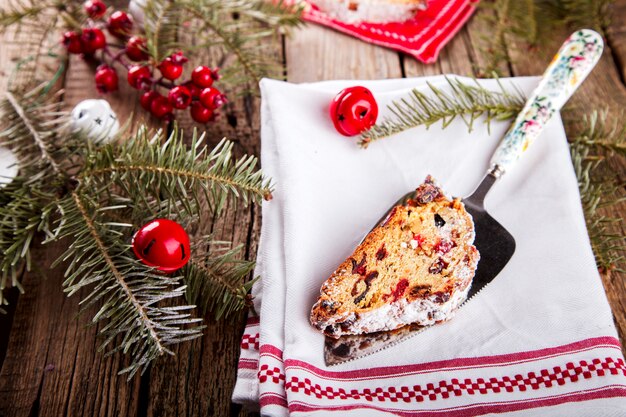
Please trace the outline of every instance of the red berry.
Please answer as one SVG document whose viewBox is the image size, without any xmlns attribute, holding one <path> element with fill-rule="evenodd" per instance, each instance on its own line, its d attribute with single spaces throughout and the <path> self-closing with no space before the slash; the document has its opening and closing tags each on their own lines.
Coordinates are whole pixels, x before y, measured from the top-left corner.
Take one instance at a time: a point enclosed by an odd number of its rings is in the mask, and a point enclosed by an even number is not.
<svg viewBox="0 0 626 417">
<path fill-rule="evenodd" d="M 195 85 L 192 81 L 188 81 L 183 84 L 182 85 L 188 89 L 190 91 L 192 98 L 199 98 L 200 95 L 202 90 Z"/>
<path fill-rule="evenodd" d="M 151 104 L 154 99 L 160 95 L 155 91 L 151 90 L 146 92 L 141 95 L 140 99 L 140 103 L 143 108 L 149 112 L 151 108 Z"/>
<path fill-rule="evenodd" d="M 69 31 L 64 33 L 62 41 L 63 45 L 67 48 L 68 52 L 74 54 L 78 54 L 82 53 L 81 36 L 75 32 Z"/>
<path fill-rule="evenodd" d="M 378 106 L 372 94 L 367 88 L 359 86 L 343 89 L 333 100 L 330 107 L 330 115 L 336 129 L 341 134 L 347 136 L 354 136 L 367 130 L 375 124 L 378 114 Z"/>
<path fill-rule="evenodd" d="M 144 89 L 151 86 L 151 73 L 149 67 L 145 66 L 137 65 L 132 65 L 128 71 L 127 80 L 130 86 L 137 89 Z"/>
<path fill-rule="evenodd" d="M 156 117 L 160 119 L 164 118 L 172 113 L 173 109 L 172 105 L 170 103 L 167 98 L 159 94 L 158 96 L 154 97 L 150 105 L 150 112 Z"/>
<path fill-rule="evenodd" d="M 176 222 L 168 219 L 155 219 L 141 227 L 134 236 L 132 240 L 132 247 L 135 254 L 143 263 L 149 266 L 156 267 L 161 271 L 168 273 L 173 272 L 183 267 L 190 260 L 190 245 L 188 235 L 182 226 Z"/>
<path fill-rule="evenodd" d="M 218 108 L 227 102 L 227 97 L 217 89 L 212 87 L 202 89 L 200 96 L 200 100 L 204 106 L 208 108 L 213 110 Z"/>
<path fill-rule="evenodd" d="M 192 80 L 194 84 L 201 88 L 207 88 L 212 86 L 213 82 L 220 78 L 216 70 L 212 70 L 206 66 L 198 66 L 193 70 L 192 75 Z"/>
<path fill-rule="evenodd" d="M 169 58 L 171 59 L 174 64 L 182 65 L 188 62 L 188 58 L 184 56 L 183 52 L 182 51 L 178 51 L 170 56 Z"/>
<path fill-rule="evenodd" d="M 150 57 L 146 51 L 146 39 L 139 36 L 132 36 L 128 41 L 126 45 L 126 53 L 129 58 L 133 61 L 145 61 Z"/>
<path fill-rule="evenodd" d="M 88 16 L 93 19 L 99 19 L 103 17 L 106 12 L 107 7 L 102 1 L 98 0 L 89 0 L 84 3 L 84 8 Z"/>
<path fill-rule="evenodd" d="M 168 99 L 174 108 L 179 109 L 183 109 L 187 108 L 191 104 L 192 98 L 190 91 L 186 87 L 182 86 L 176 86 L 170 90 L 168 95 Z"/>
<path fill-rule="evenodd" d="M 190 113 L 193 120 L 199 123 L 203 123 L 204 124 L 215 119 L 214 111 L 204 106 L 199 101 L 195 101 L 191 103 Z"/>
<path fill-rule="evenodd" d="M 100 29 L 94 28 L 87 28 L 82 30 L 81 41 L 82 49 L 84 53 L 90 54 L 106 46 L 106 38 L 104 34 Z"/>
<path fill-rule="evenodd" d="M 106 93 L 118 90 L 118 76 L 114 68 L 107 65 L 100 65 L 97 69 L 95 76 L 95 81 L 97 89 L 101 93 Z"/>
<path fill-rule="evenodd" d="M 131 16 L 126 13 L 122 11 L 116 11 L 110 16 L 108 20 L 107 27 L 110 33 L 114 36 L 121 39 L 126 39 L 130 34 L 132 30 L 133 26 L 133 22 Z"/>
<path fill-rule="evenodd" d="M 174 80 L 178 78 L 182 75 L 183 69 L 183 65 L 174 63 L 171 57 L 167 57 L 160 63 L 158 67 L 163 77 L 170 80 Z"/>
</svg>

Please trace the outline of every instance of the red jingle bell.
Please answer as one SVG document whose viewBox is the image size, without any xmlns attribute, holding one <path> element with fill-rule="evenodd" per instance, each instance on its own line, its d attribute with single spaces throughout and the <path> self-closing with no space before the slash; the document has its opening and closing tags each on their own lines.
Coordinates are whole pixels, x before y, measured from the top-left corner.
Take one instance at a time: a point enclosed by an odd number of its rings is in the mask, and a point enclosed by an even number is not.
<svg viewBox="0 0 626 417">
<path fill-rule="evenodd" d="M 168 219 L 156 219 L 142 226 L 134 236 L 132 240 L 132 247 L 135 254 L 143 263 L 149 266 L 154 267 L 163 272 L 170 273 L 182 268 L 190 259 L 190 247 L 189 238 L 186 232 L 182 226 L 176 222 Z"/>
<path fill-rule="evenodd" d="M 376 122 L 378 114 L 378 106 L 371 91 L 364 87 L 360 86 L 343 89 L 333 100 L 330 106 L 330 116 L 337 131 L 344 136 L 353 136 L 361 133 L 371 128 Z"/>
</svg>

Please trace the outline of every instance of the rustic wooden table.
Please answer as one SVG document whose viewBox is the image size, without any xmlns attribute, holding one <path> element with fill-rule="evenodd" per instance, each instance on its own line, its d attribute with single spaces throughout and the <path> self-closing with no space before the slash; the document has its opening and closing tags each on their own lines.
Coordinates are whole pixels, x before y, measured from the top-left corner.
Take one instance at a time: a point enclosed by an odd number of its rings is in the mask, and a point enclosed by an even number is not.
<svg viewBox="0 0 626 417">
<path fill-rule="evenodd" d="M 9 291 L 11 306 L 7 315 L 0 315 L 0 417 L 19 416 L 201 416 L 248 415 L 229 400 L 235 380 L 240 338 L 244 325 L 244 313 L 220 323 L 209 322 L 203 338 L 175 347 L 176 356 L 160 359 L 143 375 L 128 382 L 116 373 L 125 366 L 126 359 L 121 355 L 105 358 L 97 351 L 99 326 L 86 327 L 88 316 L 78 317 L 78 297 L 66 298 L 61 286 L 62 270 L 47 268 L 63 249 L 62 244 L 33 250 L 35 270 L 22 277 L 26 292 Z M 473 76 L 486 58 L 480 43 L 491 32 L 475 17 L 445 48 L 436 64 L 424 65 L 404 55 L 379 47 L 373 46 L 317 26 L 308 25 L 277 45 L 277 53 L 284 64 L 286 77 L 291 83 L 332 79 L 379 79 L 451 73 Z M 570 107 L 624 109 L 626 105 L 626 0 L 615 1 L 607 47 L 601 62 L 573 99 Z M 209 128 L 210 135 L 216 142 L 224 135 L 237 141 L 237 151 L 259 153 L 259 99 L 236 99 L 227 108 L 228 116 Z M 258 208 L 230 207 L 223 217 L 206 219 L 206 226 L 218 237 L 246 244 L 246 256 L 255 257 L 261 219 Z M 510 41 L 508 47 L 509 61 L 500 68 L 505 76 L 540 75 L 567 33 L 555 33 L 552 40 L 540 49 L 532 50 Z M 93 70 L 78 58 L 72 58 L 63 80 L 68 108 L 85 98 L 98 96 L 92 80 Z M 624 274 L 613 273 L 602 277 L 623 344 L 626 336 L 626 284 Z M 13 59 L 23 54 L 22 45 L 6 34 L 0 41 L 0 91 L 4 91 Z M 134 113 L 132 123 L 136 125 L 145 114 L 139 108 L 136 92 L 126 89 L 109 97 L 115 109 L 122 118 Z M 623 205 L 618 212 L 624 217 L 626 209 Z M 622 171 L 626 180 L 626 168 L 614 167 Z"/>
</svg>

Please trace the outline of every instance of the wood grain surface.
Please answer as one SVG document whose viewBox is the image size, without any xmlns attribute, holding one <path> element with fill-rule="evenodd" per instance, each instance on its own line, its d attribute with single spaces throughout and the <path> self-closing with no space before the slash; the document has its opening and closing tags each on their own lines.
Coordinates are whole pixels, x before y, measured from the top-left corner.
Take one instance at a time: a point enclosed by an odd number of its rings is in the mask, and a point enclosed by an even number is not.
<svg viewBox="0 0 626 417">
<path fill-rule="evenodd" d="M 128 382 L 116 374 L 126 366 L 126 357 L 119 355 L 104 358 L 97 350 L 99 326 L 86 327 L 90 313 L 78 317 L 78 296 L 67 299 L 62 290 L 62 268 L 49 269 L 49 265 L 64 248 L 62 243 L 42 247 L 36 242 L 33 251 L 35 269 L 23 275 L 24 295 L 12 289 L 8 295 L 11 305 L 7 315 L 0 315 L 0 417 L 73 416 L 238 416 L 255 415 L 230 402 L 236 374 L 240 338 L 244 325 L 244 312 L 226 321 L 215 322 L 208 318 L 203 338 L 175 347 L 176 356 L 159 359 L 145 374 Z M 473 76 L 487 60 L 481 43 L 490 29 L 474 17 L 442 52 L 437 64 L 425 65 L 396 52 L 371 45 L 321 27 L 310 25 L 296 31 L 275 45 L 277 58 L 284 63 L 286 78 L 292 82 L 306 82 L 331 79 L 379 79 L 452 73 Z M 601 62 L 568 106 L 572 114 L 582 110 L 626 107 L 626 0 L 619 0 L 612 6 L 613 23 L 608 32 L 607 47 Z M 236 153 L 259 153 L 259 98 L 241 97 L 231 100 L 219 122 L 208 126 L 209 142 L 216 143 L 225 136 L 236 141 Z M 201 232 L 212 232 L 216 238 L 245 244 L 247 258 L 255 258 L 261 222 L 260 211 L 257 207 L 245 207 L 231 204 L 219 219 L 209 215 L 202 221 Z M 508 42 L 509 61 L 502 65 L 502 74 L 514 76 L 541 74 L 566 34 L 556 34 L 540 48 L 529 50 L 526 46 Z M 74 56 L 63 78 L 65 91 L 64 100 L 68 109 L 83 99 L 97 96 L 93 81 L 93 68 Z M 613 273 L 602 277 L 623 344 L 626 337 L 626 284 L 624 274 Z M 108 98 L 121 119 L 131 118 L 131 129 L 143 120 L 155 125 L 139 107 L 136 92 L 125 87 Z M 13 63 L 23 52 L 13 33 L 0 36 L 0 91 L 4 91 Z M 210 62 L 211 54 L 208 50 L 195 64 Z M 180 120 L 186 130 L 194 126 L 187 116 Z M 626 206 L 622 205 L 612 212 L 624 217 Z M 626 183 L 626 166 L 613 167 L 621 173 Z M 193 44 L 191 35 L 183 35 L 183 39 Z"/>
</svg>

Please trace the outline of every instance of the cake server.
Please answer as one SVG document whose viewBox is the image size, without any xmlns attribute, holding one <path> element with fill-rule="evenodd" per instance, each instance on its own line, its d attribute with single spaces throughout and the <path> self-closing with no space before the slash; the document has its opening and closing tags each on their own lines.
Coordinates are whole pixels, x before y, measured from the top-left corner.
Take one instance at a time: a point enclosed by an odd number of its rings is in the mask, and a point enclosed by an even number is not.
<svg viewBox="0 0 626 417">
<path fill-rule="evenodd" d="M 572 34 L 563 44 L 544 73 L 542 79 L 505 135 L 492 156 L 489 170 L 474 192 L 462 200 L 466 208 L 473 218 L 476 236 L 474 244 L 477 248 L 481 256 L 468 296 L 468 300 L 480 291 L 496 277 L 509 261 L 515 252 L 515 239 L 502 225 L 487 212 L 484 203 L 485 198 L 490 190 L 502 175 L 509 171 L 530 145 L 540 134 L 554 114 L 559 111 L 591 71 L 599 60 L 603 49 L 603 40 L 599 34 L 591 30 L 583 29 Z M 371 354 L 400 342 L 428 328 L 413 326 L 407 329 L 353 336 L 343 336 L 338 339 L 326 338 L 325 349 L 326 365 L 333 365 Z M 393 207 L 406 203 L 413 195 L 415 191 L 411 191 L 398 200 L 381 219 L 376 226 L 386 219 Z"/>
</svg>

